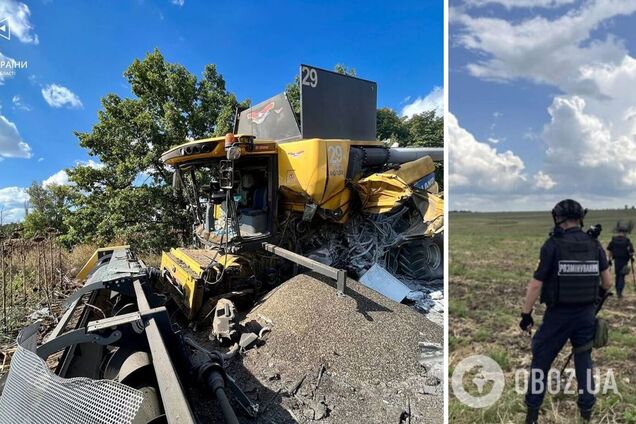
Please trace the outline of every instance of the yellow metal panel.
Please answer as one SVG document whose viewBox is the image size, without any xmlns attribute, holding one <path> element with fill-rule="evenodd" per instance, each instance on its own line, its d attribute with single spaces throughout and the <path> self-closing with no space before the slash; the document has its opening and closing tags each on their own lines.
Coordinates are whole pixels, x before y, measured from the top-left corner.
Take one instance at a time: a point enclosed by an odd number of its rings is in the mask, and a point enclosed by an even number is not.
<svg viewBox="0 0 636 424">
<path fill-rule="evenodd" d="M 356 184 L 362 203 L 362 207 L 364 211 L 372 213 L 384 213 L 392 211 L 397 205 L 397 203 L 409 198 L 413 193 L 409 185 L 403 180 L 396 175 L 385 173 L 377 173 L 359 180 Z"/>
<path fill-rule="evenodd" d="M 162 252 L 161 270 L 168 273 L 173 283 L 178 285 L 181 290 L 184 294 L 184 302 L 189 312 L 188 315 L 192 320 L 203 303 L 204 289 L 203 273 L 208 266 L 214 261 L 227 268 L 236 266 L 240 266 L 239 257 L 235 255 L 216 255 L 216 251 L 212 250 L 174 248 L 167 252 Z"/>
<path fill-rule="evenodd" d="M 348 210 L 348 206 L 351 195 L 350 191 L 345 185 L 346 176 L 349 162 L 350 142 L 337 140 L 329 140 L 324 142 L 326 146 L 327 164 L 327 183 L 325 191 L 319 204 L 320 207 L 329 210 L 336 210 L 340 209 L 344 215 Z"/>
<path fill-rule="evenodd" d="M 172 282 L 179 285 L 184 295 L 184 301 L 189 313 L 187 318 L 193 319 L 196 313 L 201 306 L 203 301 L 203 285 L 198 275 L 191 270 L 186 264 L 175 256 L 174 253 L 177 253 L 178 249 L 171 249 L 170 253 L 166 252 L 162 252 L 161 270 L 166 272 L 170 275 Z"/>
<path fill-rule="evenodd" d="M 224 137 L 215 137 L 206 139 L 191 141 L 175 147 L 167 151 L 162 154 L 162 160 L 169 165 L 177 165 L 201 159 L 216 159 L 225 158 L 226 154 Z M 248 145 L 244 143 L 240 143 L 241 156 L 250 156 L 276 153 L 276 142 L 264 140 L 259 140 L 252 143 L 253 150 L 248 150 Z M 179 151 L 193 145 L 197 145 L 202 143 L 208 143 L 212 145 L 209 152 L 188 155 L 184 154 L 179 154 Z M 172 152 L 178 155 L 168 158 L 164 158 Z M 242 135 L 234 135 L 238 139 Z"/>
<path fill-rule="evenodd" d="M 334 140 L 311 139 L 281 144 L 278 145 L 279 183 L 283 195 L 282 204 L 285 209 L 297 211 L 302 211 L 306 202 L 310 200 L 322 208 L 333 211 L 340 209 L 343 213 L 341 221 L 346 221 L 351 194 L 350 189 L 345 186 L 345 182 L 348 169 L 350 148 L 357 145 L 370 146 L 381 146 L 382 142 L 374 141 L 362 142 L 347 140 Z"/>
<path fill-rule="evenodd" d="M 128 245 L 123 245 L 121 246 L 115 246 L 100 248 L 95 251 L 86 263 L 78 273 L 76 278 L 81 281 L 87 279 L 89 275 L 92 271 L 100 258 L 105 255 L 115 250 L 129 249 L 131 247 Z"/>
<path fill-rule="evenodd" d="M 423 220 L 427 225 L 426 235 L 433 235 L 442 232 L 444 228 L 444 200 L 441 196 L 421 190 L 416 190 L 414 194 L 416 204 L 422 213 L 423 217 Z"/>
<path fill-rule="evenodd" d="M 325 159 L 326 146 L 317 139 L 311 139 L 286 143 L 278 145 L 279 153 L 278 157 L 279 167 L 279 185 L 298 193 L 305 193 L 309 196 L 318 200 L 322 197 L 326 180 L 327 165 Z"/>
<path fill-rule="evenodd" d="M 402 165 L 396 170 L 391 170 L 386 172 L 386 174 L 395 175 L 402 179 L 407 184 L 411 185 L 422 179 L 425 176 L 430 174 L 435 171 L 435 164 L 430 156 L 426 156 Z"/>
</svg>

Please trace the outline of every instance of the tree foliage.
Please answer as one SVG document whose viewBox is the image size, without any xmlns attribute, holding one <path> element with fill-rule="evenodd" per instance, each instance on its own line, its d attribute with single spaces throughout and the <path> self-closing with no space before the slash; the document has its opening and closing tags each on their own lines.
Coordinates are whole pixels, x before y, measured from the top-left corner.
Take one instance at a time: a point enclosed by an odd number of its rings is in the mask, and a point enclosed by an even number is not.
<svg viewBox="0 0 636 424">
<path fill-rule="evenodd" d="M 52 185 L 45 187 L 35 182 L 26 190 L 29 197 L 30 210 L 23 223 L 24 237 L 32 237 L 38 233 L 42 234 L 49 229 L 53 229 L 65 234 L 67 227 L 63 219 L 68 213 L 73 201 L 76 196 L 76 192 L 72 187 L 64 185 Z"/>
<path fill-rule="evenodd" d="M 377 116 L 377 136 L 379 140 L 386 141 L 391 144 L 396 143 L 400 146 L 405 147 L 444 147 L 444 130 L 443 117 L 437 116 L 434 110 L 423 112 L 409 117 L 399 117 L 395 111 L 389 108 L 378 109 Z"/>
<path fill-rule="evenodd" d="M 141 250 L 157 250 L 175 243 L 177 234 L 188 231 L 189 224 L 184 212 L 179 208 L 170 188 L 171 172 L 160 160 L 161 153 L 189 139 L 196 139 L 225 134 L 232 130 L 235 112 L 239 104 L 234 95 L 226 89 L 225 81 L 214 65 L 207 65 L 199 79 L 181 65 L 168 62 L 156 49 L 142 60 L 135 60 L 124 73 L 133 93 L 134 98 L 122 98 L 115 94 L 108 94 L 102 100 L 102 109 L 98 113 L 98 121 L 89 133 L 76 132 L 80 145 L 99 161 L 99 166 L 79 165 L 67 171 L 78 194 L 65 221 L 68 231 L 64 238 L 68 244 L 90 241 L 105 243 L 115 240 L 128 242 Z"/>
<path fill-rule="evenodd" d="M 443 117 L 437 116 L 434 110 L 428 111 L 413 115 L 409 118 L 405 117 L 399 117 L 395 111 L 389 108 L 378 109 L 377 116 L 377 138 L 391 145 L 396 143 L 400 146 L 405 147 L 444 147 L 444 128 Z M 443 164 L 436 163 L 436 178 L 442 190 L 444 186 L 443 175 Z"/>
</svg>

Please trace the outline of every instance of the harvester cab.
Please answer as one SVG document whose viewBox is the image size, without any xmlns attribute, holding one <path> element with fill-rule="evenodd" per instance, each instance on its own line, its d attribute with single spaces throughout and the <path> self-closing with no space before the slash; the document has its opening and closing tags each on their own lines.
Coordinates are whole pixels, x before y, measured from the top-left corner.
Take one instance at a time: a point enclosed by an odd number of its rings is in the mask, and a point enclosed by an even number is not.
<svg viewBox="0 0 636 424">
<path fill-rule="evenodd" d="M 186 199 L 188 209 L 192 212 L 194 225 L 193 231 L 195 247 L 221 249 L 228 252 L 238 251 L 248 245 L 267 240 L 273 235 L 277 196 L 277 168 L 276 145 L 272 142 L 256 142 L 253 136 L 230 134 L 226 136 L 190 142 L 170 150 L 163 155 L 162 160 L 174 168 L 173 186 L 178 195 Z"/>
</svg>

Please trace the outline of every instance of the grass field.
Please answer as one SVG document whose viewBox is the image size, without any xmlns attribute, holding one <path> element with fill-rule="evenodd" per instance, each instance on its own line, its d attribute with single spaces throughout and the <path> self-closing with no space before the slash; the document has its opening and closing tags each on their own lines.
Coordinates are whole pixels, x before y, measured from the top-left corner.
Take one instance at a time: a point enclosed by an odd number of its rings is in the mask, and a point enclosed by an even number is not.
<svg viewBox="0 0 636 424">
<path fill-rule="evenodd" d="M 495 359 L 506 373 L 506 384 L 504 393 L 498 402 L 488 409 L 473 409 L 465 406 L 450 393 L 450 421 L 454 423 L 522 423 L 525 416 L 523 397 L 515 391 L 514 370 L 528 367 L 530 362 L 530 337 L 518 329 L 519 316 L 526 286 L 537 264 L 539 251 L 552 226 L 550 212 L 516 212 L 512 213 L 451 213 L 449 219 L 449 315 L 450 374 L 457 362 L 472 354 L 485 354 Z M 593 418 L 595 423 L 636 423 L 636 293 L 631 274 L 628 278 L 624 299 L 620 302 L 614 297 L 609 299 L 601 315 L 611 321 L 610 346 L 593 351 L 593 359 L 602 376 L 609 367 L 613 370 L 619 394 L 599 395 Z M 548 395 L 542 407 L 541 423 L 572 423 L 577 421 L 578 412 L 574 395 Z M 589 211 L 585 225 L 601 223 L 604 229 L 600 239 L 605 247 L 608 243 L 617 220 L 632 219 L 636 224 L 636 211 L 632 210 Z M 560 368 L 570 350 L 567 346 L 554 364 Z M 540 307 L 534 312 L 535 326 L 539 324 L 544 309 Z"/>
</svg>

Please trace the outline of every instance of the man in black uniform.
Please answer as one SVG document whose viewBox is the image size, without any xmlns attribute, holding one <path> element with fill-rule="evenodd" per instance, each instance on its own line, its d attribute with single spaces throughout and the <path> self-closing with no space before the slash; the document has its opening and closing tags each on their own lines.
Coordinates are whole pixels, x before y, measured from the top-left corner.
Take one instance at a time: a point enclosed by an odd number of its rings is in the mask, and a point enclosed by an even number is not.
<svg viewBox="0 0 636 424">
<path fill-rule="evenodd" d="M 535 302 L 539 297 L 547 306 L 542 323 L 532 340 L 532 362 L 529 383 L 525 401 L 528 409 L 526 423 L 533 424 L 538 422 L 539 409 L 544 399 L 548 372 L 554 360 L 569 339 L 575 351 L 574 357 L 576 376 L 579 389 L 578 405 L 583 419 L 589 421 L 595 400 L 592 377 L 591 343 L 595 332 L 595 304 L 599 297 L 599 277 L 602 282 L 602 291 L 611 288 L 611 278 L 605 253 L 600 243 L 582 230 L 583 220 L 586 213 L 578 202 L 568 199 L 558 203 L 551 212 L 556 227 L 541 249 L 539 264 L 533 278 L 528 285 L 519 328 L 530 333 L 534 324 L 532 313 Z"/>
<path fill-rule="evenodd" d="M 627 236 L 627 227 L 623 224 L 618 224 L 616 229 L 618 234 L 613 237 L 607 248 L 609 252 L 609 262 L 611 267 L 613 261 L 614 261 L 615 283 L 616 291 L 619 298 L 622 298 L 622 294 L 625 286 L 625 276 L 624 269 L 628 263 L 633 258 L 634 248 L 631 241 Z"/>
</svg>

